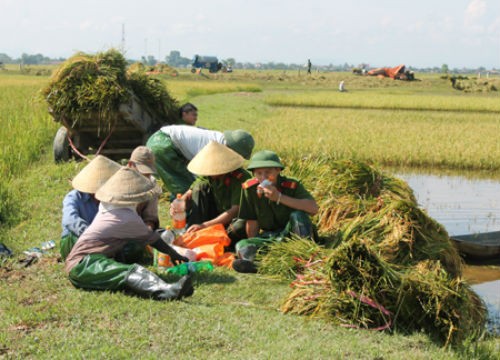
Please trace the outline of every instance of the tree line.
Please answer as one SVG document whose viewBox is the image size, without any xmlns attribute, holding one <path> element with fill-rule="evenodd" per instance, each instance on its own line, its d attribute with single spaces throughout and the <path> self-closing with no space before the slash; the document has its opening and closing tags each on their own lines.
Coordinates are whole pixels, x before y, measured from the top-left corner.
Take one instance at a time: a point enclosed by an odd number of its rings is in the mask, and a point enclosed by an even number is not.
<svg viewBox="0 0 500 360">
<path fill-rule="evenodd" d="M 255 63 L 249 62 L 238 62 L 233 58 L 219 59 L 223 66 L 230 67 L 234 69 L 291 70 L 299 71 L 305 69 L 306 64 L 291 63 L 277 62 L 259 62 Z M 142 56 L 141 59 L 126 59 L 130 64 L 139 61 L 147 65 L 153 66 L 159 63 L 165 63 L 170 66 L 184 68 L 191 67 L 193 59 L 182 56 L 179 50 L 172 50 L 162 61 L 157 59 L 152 55 Z M 61 57 L 57 58 L 52 58 L 39 54 L 28 54 L 24 53 L 18 58 L 13 58 L 4 53 L 0 53 L 0 64 L 10 64 L 39 65 L 57 63 L 67 60 Z M 446 63 L 441 66 L 419 68 L 407 66 L 409 70 L 417 72 L 446 73 L 468 73 L 481 71 L 482 72 L 488 70 L 483 66 L 476 68 L 455 68 L 451 69 Z M 325 65 L 315 65 L 313 62 L 312 69 L 316 71 L 350 71 L 354 68 L 370 69 L 370 65 L 365 63 L 357 65 L 346 63 L 338 65 L 331 64 Z M 398 64 L 387 64 L 388 67 L 394 66 Z M 500 69 L 490 69 L 494 71 L 500 71 Z"/>
</svg>

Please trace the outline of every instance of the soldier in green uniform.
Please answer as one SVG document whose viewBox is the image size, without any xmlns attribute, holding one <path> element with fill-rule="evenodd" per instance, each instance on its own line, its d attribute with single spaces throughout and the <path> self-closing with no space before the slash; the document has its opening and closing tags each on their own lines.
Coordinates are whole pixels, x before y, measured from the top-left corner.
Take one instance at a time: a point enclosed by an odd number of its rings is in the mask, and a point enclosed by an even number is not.
<svg viewBox="0 0 500 360">
<path fill-rule="evenodd" d="M 314 230 L 309 216 L 317 213 L 319 207 L 312 196 L 304 187 L 299 180 L 283 176 L 281 172 L 284 167 L 276 153 L 268 150 L 264 150 L 254 154 L 247 169 L 252 171 L 254 178 L 247 181 L 243 184 L 243 190 L 241 200 L 239 218 L 246 221 L 246 229 L 247 239 L 239 241 L 236 245 L 236 251 L 239 258 L 233 262 L 233 268 L 240 272 L 256 272 L 254 261 L 257 250 L 268 243 L 282 240 L 292 234 L 302 237 L 314 238 Z"/>
<path fill-rule="evenodd" d="M 219 223 L 225 225 L 229 236 L 233 243 L 246 237 L 244 221 L 236 219 L 238 214 L 243 182 L 251 178 L 250 173 L 242 168 L 245 159 L 237 153 L 229 148 L 216 142 L 212 141 L 201 150 L 188 164 L 188 170 L 198 176 L 190 188 L 183 196 L 190 208 L 187 220 L 188 232 L 195 231 Z"/>
</svg>

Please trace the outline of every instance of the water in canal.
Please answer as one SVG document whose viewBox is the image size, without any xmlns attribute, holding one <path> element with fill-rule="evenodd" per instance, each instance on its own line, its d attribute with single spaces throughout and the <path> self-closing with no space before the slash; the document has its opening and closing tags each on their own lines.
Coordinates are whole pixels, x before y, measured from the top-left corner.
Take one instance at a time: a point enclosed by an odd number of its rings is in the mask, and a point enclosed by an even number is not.
<svg viewBox="0 0 500 360">
<path fill-rule="evenodd" d="M 426 173 L 420 173 L 404 171 L 387 171 L 407 182 L 413 190 L 420 206 L 426 210 L 429 215 L 444 226 L 450 235 L 456 235 L 495 231 L 500 231 L 500 179 L 475 178 L 474 174 L 454 175 L 441 175 Z M 469 265 L 465 268 L 464 277 L 473 285 L 473 289 L 482 297 L 488 307 L 490 319 L 489 329 L 500 335 L 500 266 L 487 266 Z M 500 265 L 500 258 L 496 264 Z"/>
</svg>

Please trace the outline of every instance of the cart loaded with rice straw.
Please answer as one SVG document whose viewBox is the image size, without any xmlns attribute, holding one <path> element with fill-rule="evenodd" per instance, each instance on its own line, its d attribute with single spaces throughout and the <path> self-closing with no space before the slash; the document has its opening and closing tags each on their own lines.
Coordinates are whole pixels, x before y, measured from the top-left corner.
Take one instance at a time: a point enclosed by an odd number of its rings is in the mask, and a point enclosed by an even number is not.
<svg viewBox="0 0 500 360">
<path fill-rule="evenodd" d="M 170 96 L 164 84 L 159 80 L 149 76 L 143 71 L 134 71 L 134 66 L 127 70 L 127 62 L 121 53 L 115 50 L 92 55 L 78 53 L 62 64 L 54 74 L 48 86 L 42 92 L 48 104 L 51 116 L 62 125 L 56 133 L 53 144 L 54 158 L 56 162 L 67 161 L 72 157 L 85 157 L 90 154 L 102 154 L 114 159 L 128 158 L 135 147 L 145 144 L 149 136 L 162 126 L 175 123 L 178 119 L 177 110 L 177 101 Z"/>
</svg>

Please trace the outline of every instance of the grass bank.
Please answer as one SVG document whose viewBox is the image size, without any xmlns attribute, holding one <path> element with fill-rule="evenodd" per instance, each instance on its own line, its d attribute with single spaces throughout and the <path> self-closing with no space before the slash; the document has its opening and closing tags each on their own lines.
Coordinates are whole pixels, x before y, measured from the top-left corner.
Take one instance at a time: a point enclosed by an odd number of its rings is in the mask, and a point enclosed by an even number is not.
<svg viewBox="0 0 500 360">
<path fill-rule="evenodd" d="M 325 359 L 338 358 L 368 359 L 387 358 L 427 359 L 492 358 L 497 345 L 491 340 L 473 344 L 465 344 L 462 350 L 442 349 L 422 334 L 401 335 L 342 328 L 320 319 L 310 320 L 302 317 L 284 315 L 277 310 L 289 289 L 288 283 L 260 275 L 246 275 L 220 269 L 212 273 L 202 274 L 195 279 L 196 294 L 186 301 L 165 303 L 141 299 L 118 292 L 83 291 L 74 288 L 67 279 L 56 252 L 52 251 L 38 263 L 26 268 L 14 260 L 4 263 L 0 269 L 0 354 L 10 358 L 40 358 L 63 359 L 74 357 L 135 358 L 155 358 L 172 357 L 181 359 L 198 358 L 262 359 L 286 357 L 290 359 L 317 358 Z M 82 164 L 71 163 L 60 165 L 53 165 L 49 156 L 45 156 L 39 164 L 28 170 L 22 178 L 16 179 L 16 185 L 24 190 L 26 206 L 29 210 L 30 219 L 9 230 L 4 238 L 17 253 L 26 248 L 58 236 L 60 229 L 60 200 L 71 187 L 67 179 L 77 172 Z M 162 206 L 162 220 L 165 221 L 165 205 Z"/>
<path fill-rule="evenodd" d="M 288 283 L 260 275 L 246 275 L 220 269 L 212 273 L 198 276 L 195 280 L 196 291 L 193 297 L 181 302 L 161 303 L 117 293 L 77 290 L 69 283 L 55 250 L 45 255 L 40 262 L 25 268 L 19 261 L 24 250 L 50 239 L 59 240 L 62 198 L 71 187 L 69 181 L 84 164 L 72 162 L 59 165 L 52 164 L 51 143 L 57 126 L 46 113 L 44 103 L 26 103 L 48 79 L 21 77 L 18 81 L 5 86 L 6 92 L 13 91 L 9 98 L 0 91 L 1 128 L 11 126 L 11 131 L 0 132 L 1 150 L 12 153 L 30 148 L 29 155 L 4 163 L 10 174 L 8 189 L 15 191 L 24 216 L 11 226 L 0 228 L 0 240 L 15 251 L 16 256 L 0 265 L 0 358 L 43 358 L 60 359 L 73 357 L 136 358 L 265 358 L 355 358 L 365 359 L 398 358 L 417 359 L 496 358 L 500 344 L 499 339 L 486 339 L 474 344 L 464 343 L 461 349 L 443 349 L 421 334 L 408 335 L 372 332 L 338 327 L 326 321 L 284 315 L 277 310 L 289 290 Z M 396 111 L 339 109 L 333 110 L 271 107 L 262 100 L 267 90 L 260 78 L 255 83 L 264 92 L 241 92 L 189 97 L 188 92 L 191 87 L 181 79 L 167 82 L 168 89 L 195 103 L 200 108 L 199 125 L 218 130 L 243 128 L 255 135 L 258 149 L 268 148 L 276 150 L 290 163 L 325 157 L 358 157 L 381 153 L 405 133 L 396 132 L 405 118 Z M 412 122 L 431 128 L 440 119 L 424 122 L 431 112 L 421 113 L 404 111 L 408 127 Z M 426 143 L 424 138 L 434 131 L 430 131 L 415 139 L 412 149 L 432 147 L 441 139 Z M 497 126 L 492 114 L 482 114 L 481 122 L 492 126 L 484 136 L 491 137 Z M 163 201 L 160 207 L 162 224 L 168 223 L 167 206 Z M 369 130 L 380 131 L 359 142 L 353 141 Z M 214 86 L 209 80 L 199 87 L 226 89 L 227 84 Z M 282 86 L 285 81 L 273 81 L 268 86 L 272 90 Z M 469 151 L 462 143 L 456 142 L 456 149 L 462 153 Z M 386 158 L 393 158 L 398 154 L 396 145 Z M 287 86 L 296 88 L 304 85 L 291 80 Z M 355 123 L 363 125 L 351 136 Z M 292 168 L 288 166 L 286 174 L 294 176 Z M 306 178 L 304 182 L 313 187 L 313 182 Z M 32 126 L 37 130 L 24 135 Z M 7 118 L 18 120 L 7 124 Z M 445 158 L 451 153 L 443 152 L 441 156 Z M 442 119 L 443 125 L 452 119 Z M 1 77 L 0 87 L 5 84 Z M 388 121 L 390 126 L 382 127 Z"/>
</svg>

